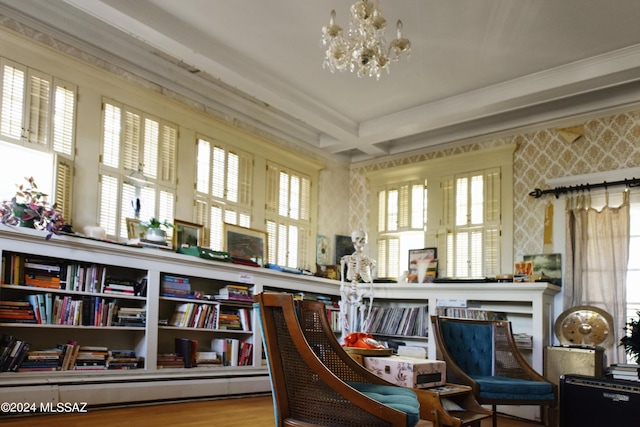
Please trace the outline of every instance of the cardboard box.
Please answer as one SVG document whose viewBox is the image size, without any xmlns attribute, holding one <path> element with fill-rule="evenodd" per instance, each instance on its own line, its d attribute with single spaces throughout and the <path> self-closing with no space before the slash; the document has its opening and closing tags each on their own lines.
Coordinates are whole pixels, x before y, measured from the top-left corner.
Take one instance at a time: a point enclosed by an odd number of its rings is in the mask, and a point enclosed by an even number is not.
<svg viewBox="0 0 640 427">
<path fill-rule="evenodd" d="M 444 361 L 432 360 L 398 356 L 391 356 L 387 357 L 364 357 L 364 366 L 378 376 L 391 383 L 401 386 L 411 388 L 426 388 L 444 385 L 446 382 L 446 365 Z"/>
</svg>

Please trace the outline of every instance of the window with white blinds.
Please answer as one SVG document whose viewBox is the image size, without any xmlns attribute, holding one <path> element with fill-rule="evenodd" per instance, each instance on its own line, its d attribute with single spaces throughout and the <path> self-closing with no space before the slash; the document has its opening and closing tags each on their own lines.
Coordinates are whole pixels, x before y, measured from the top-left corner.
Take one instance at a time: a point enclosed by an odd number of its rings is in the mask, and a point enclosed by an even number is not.
<svg viewBox="0 0 640 427">
<path fill-rule="evenodd" d="M 405 182 L 387 186 L 377 191 L 378 219 L 377 224 L 377 276 L 383 278 L 398 278 L 408 266 L 408 253 L 409 249 L 423 248 L 427 221 L 427 180 L 423 182 Z"/>
<path fill-rule="evenodd" d="M 310 237 L 310 225 L 311 181 L 309 177 L 270 162 L 267 166 L 266 199 L 266 224 L 268 251 L 267 257 L 269 263 L 293 268 L 310 269 L 309 245 Z"/>
<path fill-rule="evenodd" d="M 206 225 L 204 239 L 205 245 L 215 250 L 223 250 L 224 230 L 224 222 L 245 227 L 250 227 L 252 205 L 251 200 L 253 159 L 250 154 L 218 142 L 210 138 L 198 137 L 197 141 L 196 166 L 196 197 L 195 214 L 197 223 Z"/>
<path fill-rule="evenodd" d="M 50 201 L 60 209 L 67 222 L 72 222 L 71 213 L 75 135 L 75 114 L 77 98 L 77 86 L 60 79 L 6 59 L 0 57 L 0 139 L 4 142 L 17 145 L 25 149 L 6 150 L 5 164 L 34 164 L 34 175 L 40 174 L 39 178 L 35 177 L 40 190 L 50 195 Z M 43 157 L 35 154 L 34 149 L 44 154 L 43 162 L 48 163 L 38 167 L 31 161 L 36 157 Z M 11 168 L 7 167 L 3 174 L 4 178 L 13 180 L 19 178 L 8 172 Z M 54 178 L 52 183 L 50 177 L 43 174 L 52 174 Z M 21 180 L 25 173 L 21 171 L 19 177 Z M 22 156 L 26 156 L 29 160 L 25 162 Z"/>
<path fill-rule="evenodd" d="M 453 278 L 493 277 L 500 272 L 500 168 L 486 170 L 457 175 L 444 180 L 443 188 L 443 206 L 444 230 L 443 235 L 445 248 L 446 276 Z"/>
<path fill-rule="evenodd" d="M 112 100 L 104 99 L 103 106 L 100 169 L 99 225 L 104 228 L 110 237 L 127 238 L 126 218 L 137 218 L 145 222 L 154 217 L 161 221 L 173 222 L 174 217 L 176 192 L 176 159 L 178 132 L 176 125 Z M 171 239 L 172 230 L 167 230 L 168 239 Z"/>
</svg>

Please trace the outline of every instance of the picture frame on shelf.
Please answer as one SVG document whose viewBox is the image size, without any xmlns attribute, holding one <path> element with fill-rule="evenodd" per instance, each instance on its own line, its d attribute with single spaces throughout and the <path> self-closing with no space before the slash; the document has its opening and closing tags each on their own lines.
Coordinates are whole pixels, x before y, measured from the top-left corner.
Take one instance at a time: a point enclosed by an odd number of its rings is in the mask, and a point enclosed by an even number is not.
<svg viewBox="0 0 640 427">
<path fill-rule="evenodd" d="M 136 239 L 144 239 L 146 234 L 146 228 L 139 219 L 135 218 L 126 218 L 127 237 L 129 240 Z"/>
<path fill-rule="evenodd" d="M 533 273 L 533 265 L 531 261 L 523 261 L 519 262 L 514 262 L 514 272 L 513 279 L 514 283 L 524 283 L 531 282 Z"/>
<path fill-rule="evenodd" d="M 523 261 L 532 263 L 532 281 L 541 281 L 551 283 L 558 286 L 562 286 L 562 262 L 560 253 L 554 253 L 550 254 L 523 255 Z"/>
<path fill-rule="evenodd" d="M 350 235 L 335 235 L 335 260 L 337 279 L 340 280 L 343 274 L 346 278 L 346 271 L 344 272 L 341 271 L 341 260 L 343 256 L 350 255 L 354 252 L 354 249 L 352 239 Z"/>
<path fill-rule="evenodd" d="M 437 276 L 437 248 L 433 247 L 417 249 L 410 249 L 408 255 L 408 268 L 407 283 L 432 283 Z"/>
<path fill-rule="evenodd" d="M 177 250 L 182 247 L 197 247 L 203 245 L 204 233 L 204 226 L 199 224 L 176 219 L 174 219 L 174 223 L 173 241 L 172 243 L 175 250 Z"/>
<path fill-rule="evenodd" d="M 267 233 L 263 231 L 246 227 L 242 227 L 234 224 L 224 223 L 224 250 L 229 253 L 231 257 L 246 260 L 250 260 L 260 265 L 260 267 L 264 267 L 266 257 L 267 243 Z"/>
<path fill-rule="evenodd" d="M 317 235 L 316 240 L 316 263 L 323 265 L 327 265 L 330 264 L 330 244 L 329 240 L 326 236 L 322 235 Z"/>
</svg>

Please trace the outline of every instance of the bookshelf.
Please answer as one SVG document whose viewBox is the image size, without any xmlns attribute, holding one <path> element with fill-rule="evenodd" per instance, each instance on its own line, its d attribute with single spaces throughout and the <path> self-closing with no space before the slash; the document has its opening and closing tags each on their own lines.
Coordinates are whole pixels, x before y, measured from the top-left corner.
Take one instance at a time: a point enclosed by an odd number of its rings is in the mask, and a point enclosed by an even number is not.
<svg viewBox="0 0 640 427">
<path fill-rule="evenodd" d="M 470 303 L 469 311 L 480 310 L 491 315 L 498 315 L 512 322 L 513 334 L 524 333 L 533 337 L 529 356 L 532 367 L 539 373 L 543 373 L 543 357 L 544 347 L 553 343 L 553 298 L 560 291 L 560 287 L 545 282 L 527 283 L 461 283 L 403 284 L 375 285 L 375 298 L 374 303 L 406 306 L 415 305 L 417 300 L 428 307 L 431 315 L 442 309 L 460 309 L 452 306 L 459 302 L 464 301 Z M 428 358 L 436 359 L 435 343 L 427 338 Z M 431 334 L 431 325 L 429 321 L 427 337 Z"/>
<path fill-rule="evenodd" d="M 0 285 L 0 300 L 20 301 L 33 293 L 68 296 L 72 298 L 97 297 L 118 302 L 118 307 L 144 311 L 144 326 L 40 324 L 0 323 L 1 333 L 13 335 L 30 343 L 32 349 L 47 349 L 71 340 L 85 346 L 104 347 L 114 350 L 134 350 L 141 361 L 137 369 L 119 370 L 28 372 L 0 372 L 0 396 L 6 401 L 31 401 L 35 399 L 49 402 L 68 401 L 87 402 L 92 406 L 166 399 L 237 395 L 270 391 L 267 367 L 263 365 L 260 327 L 256 327 L 257 316 L 249 302 L 208 299 L 230 284 L 248 286 L 253 294 L 267 290 L 304 294 L 305 300 L 324 295 L 334 302 L 339 300 L 339 281 L 203 259 L 193 256 L 150 248 L 141 248 L 77 237 L 54 235 L 48 242 L 43 231 L 0 225 L 0 251 L 4 257 L 14 253 L 47 259 L 60 260 L 68 264 L 103 267 L 121 279 L 127 279 L 139 285 L 132 295 L 94 292 L 90 288 L 66 289 L 35 288 L 11 283 Z M 375 284 L 375 305 L 403 307 L 435 307 L 437 299 L 462 299 L 478 301 L 486 308 L 500 310 L 519 320 L 522 326 L 514 332 L 524 331 L 534 336 L 532 353 L 536 370 L 542 371 L 542 349 L 552 338 L 551 304 L 558 287 L 544 283 L 516 284 L 391 284 Z M 251 360 L 240 366 L 217 364 L 187 368 L 165 365 L 161 355 L 175 351 L 177 338 L 197 341 L 196 351 L 208 358 L 214 339 L 253 344 Z M 177 305 L 191 304 L 218 310 L 245 311 L 251 326 L 247 329 L 220 328 L 219 322 L 212 325 L 168 325 Z M 161 293 L 166 276 L 188 278 L 191 290 L 199 293 L 200 299 L 185 295 Z M 410 335 L 428 347 L 429 358 L 435 358 L 435 349 L 427 337 Z M 338 310 L 328 307 L 328 314 Z"/>
<path fill-rule="evenodd" d="M 154 400 L 269 392 L 270 388 L 267 368 L 262 363 L 261 337 L 252 305 L 252 294 L 268 288 L 278 288 L 296 293 L 303 287 L 306 291 L 335 296 L 340 292 L 335 281 L 215 261 L 153 248 L 143 248 L 73 236 L 57 235 L 46 241 L 44 231 L 0 225 L 0 250 L 6 267 L 3 271 L 4 284 L 0 284 L 0 301 L 27 301 L 31 294 L 48 295 L 78 301 L 94 298 L 117 302 L 117 309 L 112 309 L 111 322 L 88 324 L 86 315 L 73 322 L 48 323 L 4 321 L 0 323 L 1 333 L 14 336 L 30 344 L 30 350 L 50 349 L 72 342 L 101 351 L 105 350 L 134 351 L 139 362 L 136 369 L 55 370 L 32 372 L 0 372 L 0 394 L 4 401 L 30 401 L 34 399 L 46 402 L 75 401 L 98 405 Z M 176 352 L 176 339 L 196 343 L 192 351 L 202 355 L 202 360 L 212 362 L 212 354 L 221 344 L 238 351 L 237 361 L 230 358 L 229 363 L 203 363 L 191 368 L 169 363 L 164 355 Z M 65 269 L 59 283 L 39 283 L 40 287 L 26 286 L 20 267 L 11 277 L 11 257 L 16 255 L 49 264 L 49 270 Z M 207 323 L 203 317 L 194 316 L 189 323 L 170 325 L 170 320 L 177 306 L 190 305 L 193 313 L 214 312 Z M 167 277 L 187 278 L 194 295 L 162 292 Z M 249 299 L 244 301 L 216 299 L 215 295 L 228 285 L 248 287 Z M 82 266 L 90 270 L 86 284 L 67 287 L 66 274 L 68 266 Z M 220 313 L 239 319 L 240 326 L 222 321 Z M 107 284 L 123 286 L 117 294 L 107 290 Z M 118 317 L 119 308 L 124 308 L 124 317 Z"/>
</svg>

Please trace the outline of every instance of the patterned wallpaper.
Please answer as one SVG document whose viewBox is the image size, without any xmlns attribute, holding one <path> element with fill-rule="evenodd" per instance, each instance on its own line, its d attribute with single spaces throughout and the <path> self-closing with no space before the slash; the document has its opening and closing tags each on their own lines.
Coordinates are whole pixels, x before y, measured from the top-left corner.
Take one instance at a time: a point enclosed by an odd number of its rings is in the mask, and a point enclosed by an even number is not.
<svg viewBox="0 0 640 427">
<path fill-rule="evenodd" d="M 484 141 L 463 146 L 409 156 L 404 158 L 357 167 L 351 170 L 351 195 L 349 221 L 352 229 L 359 228 L 367 229 L 371 219 L 367 216 L 370 199 L 369 183 L 365 176 L 367 172 L 467 152 L 513 143 L 518 144 L 514 156 L 514 260 L 520 260 L 524 254 L 543 253 L 543 231 L 544 209 L 549 200 L 544 198 L 535 199 L 527 194 L 536 188 L 546 189 L 545 181 L 549 179 L 636 167 L 640 166 L 640 110 L 630 112 L 608 116 L 576 124 L 584 124 L 584 136 L 573 142 L 565 142 L 555 128 L 551 128 L 501 139 Z"/>
</svg>

